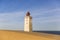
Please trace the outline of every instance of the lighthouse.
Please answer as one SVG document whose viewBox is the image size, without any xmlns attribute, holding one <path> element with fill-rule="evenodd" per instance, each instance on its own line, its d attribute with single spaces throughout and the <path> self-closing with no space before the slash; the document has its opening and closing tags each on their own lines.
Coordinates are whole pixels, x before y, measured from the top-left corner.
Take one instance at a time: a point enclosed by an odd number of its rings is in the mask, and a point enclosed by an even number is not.
<svg viewBox="0 0 60 40">
<path fill-rule="evenodd" d="M 27 32 L 32 32 L 32 17 L 30 16 L 30 12 L 27 12 L 24 19 L 24 31 Z"/>
</svg>

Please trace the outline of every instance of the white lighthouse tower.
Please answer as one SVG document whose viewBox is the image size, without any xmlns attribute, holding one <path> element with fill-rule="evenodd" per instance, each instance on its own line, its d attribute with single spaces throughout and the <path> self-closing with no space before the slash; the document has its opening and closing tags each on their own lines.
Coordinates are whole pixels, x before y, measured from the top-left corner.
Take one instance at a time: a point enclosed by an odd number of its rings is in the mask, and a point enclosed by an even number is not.
<svg viewBox="0 0 60 40">
<path fill-rule="evenodd" d="M 24 23 L 24 31 L 27 32 L 32 32 L 32 17 L 30 16 L 30 12 L 27 12 L 25 16 Z"/>
</svg>

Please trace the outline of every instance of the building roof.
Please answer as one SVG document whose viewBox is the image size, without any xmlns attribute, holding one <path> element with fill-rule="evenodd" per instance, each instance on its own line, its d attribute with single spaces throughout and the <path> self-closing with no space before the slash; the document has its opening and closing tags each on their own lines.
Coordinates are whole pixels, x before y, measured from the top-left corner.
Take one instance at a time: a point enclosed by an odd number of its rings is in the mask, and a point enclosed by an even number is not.
<svg viewBox="0 0 60 40">
<path fill-rule="evenodd" d="M 30 16 L 30 13 L 29 10 L 26 14 L 26 16 Z"/>
</svg>

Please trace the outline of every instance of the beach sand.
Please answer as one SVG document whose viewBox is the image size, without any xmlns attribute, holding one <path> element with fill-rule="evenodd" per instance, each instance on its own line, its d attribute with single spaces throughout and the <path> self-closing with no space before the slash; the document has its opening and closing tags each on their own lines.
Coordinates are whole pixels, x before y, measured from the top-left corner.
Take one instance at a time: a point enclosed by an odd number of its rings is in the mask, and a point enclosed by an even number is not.
<svg viewBox="0 0 60 40">
<path fill-rule="evenodd" d="M 32 32 L 28 32 L 18 31 L 6 30 L 0 30 L 0 40 L 60 40 L 60 35 L 49 34 L 43 33 Z"/>
</svg>

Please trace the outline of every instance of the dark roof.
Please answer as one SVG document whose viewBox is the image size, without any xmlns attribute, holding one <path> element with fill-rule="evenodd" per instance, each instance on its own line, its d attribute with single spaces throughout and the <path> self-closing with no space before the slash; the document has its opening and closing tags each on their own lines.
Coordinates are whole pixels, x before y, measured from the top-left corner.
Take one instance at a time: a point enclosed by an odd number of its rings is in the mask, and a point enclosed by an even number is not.
<svg viewBox="0 0 60 40">
<path fill-rule="evenodd" d="M 30 12 L 27 12 L 26 16 L 30 16 Z"/>
</svg>

